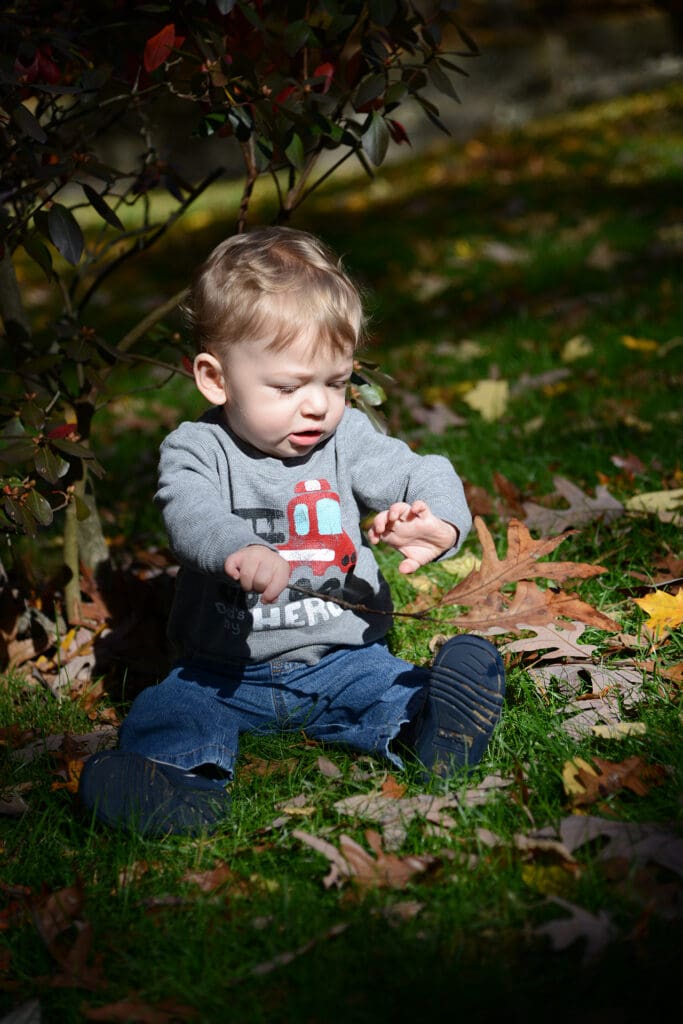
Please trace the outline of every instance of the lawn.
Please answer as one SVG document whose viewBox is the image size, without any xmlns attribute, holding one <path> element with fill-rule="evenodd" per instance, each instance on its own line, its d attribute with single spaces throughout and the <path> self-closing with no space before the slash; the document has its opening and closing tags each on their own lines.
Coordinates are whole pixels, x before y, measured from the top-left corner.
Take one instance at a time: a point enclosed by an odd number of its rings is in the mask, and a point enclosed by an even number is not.
<svg viewBox="0 0 683 1024">
<path fill-rule="evenodd" d="M 389 428 L 420 451 L 446 454 L 463 477 L 478 522 L 456 563 L 428 566 L 411 580 L 399 575 L 392 552 L 378 552 L 399 609 L 391 634 L 392 650 L 415 662 L 428 663 L 440 635 L 484 628 L 503 652 L 509 678 L 504 718 L 480 767 L 449 782 L 432 781 L 295 736 L 244 740 L 230 820 L 212 837 L 150 841 L 105 831 L 79 810 L 73 791 L 87 733 L 115 728 L 136 691 L 164 674 L 163 617 L 174 575 L 152 497 L 159 439 L 178 421 L 201 410 L 187 378 L 125 372 L 100 417 L 92 443 L 107 472 L 97 489 L 114 560 L 126 582 L 127 626 L 106 671 L 56 687 L 57 670 L 100 644 L 104 612 L 94 628 L 63 637 L 0 680 L 0 1014 L 37 1000 L 44 1021 L 363 1022 L 473 1016 L 477 1020 L 636 1021 L 675 1000 L 683 929 L 683 719 L 683 551 L 681 547 L 683 310 L 680 269 L 683 252 L 683 88 L 675 87 L 595 106 L 460 145 L 447 142 L 366 179 L 345 178 L 316 193 L 293 223 L 319 233 L 336 249 L 367 292 L 371 340 L 362 356 L 392 378 L 381 411 Z M 184 284 L 190 269 L 220 237 L 217 211 L 234 202 L 234 190 L 219 189 L 142 264 L 110 280 L 110 293 L 91 315 L 110 336 Z M 29 606 L 51 615 L 59 550 L 49 540 L 15 548 Z M 521 575 L 519 554 L 554 536 L 535 573 Z M 269 220 L 271 200 L 265 192 L 254 209 L 254 221 Z M 495 579 L 498 562 L 511 569 L 505 583 Z M 558 576 L 561 562 L 574 563 L 576 575 Z M 20 638 L 10 618 L 3 636 Z"/>
</svg>

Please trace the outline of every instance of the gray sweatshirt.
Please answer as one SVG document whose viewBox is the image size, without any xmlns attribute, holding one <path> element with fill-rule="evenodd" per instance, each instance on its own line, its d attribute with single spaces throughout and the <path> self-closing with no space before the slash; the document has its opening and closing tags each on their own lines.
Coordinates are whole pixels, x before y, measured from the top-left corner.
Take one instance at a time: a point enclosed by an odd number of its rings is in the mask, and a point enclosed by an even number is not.
<svg viewBox="0 0 683 1024">
<path fill-rule="evenodd" d="M 280 459 L 263 454 L 236 437 L 225 424 L 222 409 L 216 407 L 194 422 L 184 422 L 162 442 L 156 502 L 163 515 L 171 549 L 181 565 L 168 632 L 176 657 L 197 658 L 219 668 L 226 661 L 264 661 L 278 658 L 312 664 L 334 647 L 364 645 L 384 637 L 391 624 L 390 612 L 391 596 L 360 523 L 368 513 L 386 509 L 395 501 L 425 500 L 434 514 L 458 528 L 458 544 L 440 557 L 446 558 L 456 553 L 472 524 L 460 478 L 444 456 L 415 454 L 403 441 L 379 433 L 361 411 L 347 408 L 336 433 L 302 458 Z M 275 603 L 264 605 L 256 594 L 246 593 L 224 573 L 224 561 L 233 551 L 258 543 L 279 552 L 291 565 L 290 584 Z M 328 595 L 369 610 L 351 610 L 324 598 Z"/>
</svg>

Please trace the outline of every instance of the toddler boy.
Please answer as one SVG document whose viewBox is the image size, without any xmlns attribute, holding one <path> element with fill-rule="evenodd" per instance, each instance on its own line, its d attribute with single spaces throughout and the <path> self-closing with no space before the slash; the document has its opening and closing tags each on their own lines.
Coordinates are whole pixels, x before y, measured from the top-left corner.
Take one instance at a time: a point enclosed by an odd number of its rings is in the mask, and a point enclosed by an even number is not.
<svg viewBox="0 0 683 1024">
<path fill-rule="evenodd" d="M 416 454 L 402 441 L 379 433 L 364 414 L 345 403 L 355 352 L 363 338 L 364 320 L 360 294 L 338 261 L 321 241 L 300 230 L 272 226 L 229 238 L 212 252 L 194 279 L 187 307 L 197 346 L 194 382 L 212 408 L 196 422 L 184 422 L 162 442 L 156 502 L 163 516 L 171 548 L 181 565 L 168 629 L 177 660 L 166 680 L 139 693 L 120 729 L 119 748 L 94 755 L 84 766 L 79 793 L 86 807 L 107 824 L 152 835 L 213 830 L 225 819 L 231 801 L 225 786 L 233 774 L 240 734 L 304 729 L 310 738 L 378 756 L 402 768 L 399 750 L 408 749 L 426 769 L 446 776 L 481 759 L 501 712 L 505 686 L 503 663 L 495 647 L 479 636 L 459 635 L 442 645 L 431 668 L 415 666 L 390 654 L 385 638 L 391 623 L 391 596 L 370 547 L 382 541 L 401 553 L 400 572 L 411 573 L 432 560 L 453 556 L 472 524 L 460 479 L 446 457 Z M 371 512 L 375 516 L 365 534 L 360 525 Z"/>
</svg>

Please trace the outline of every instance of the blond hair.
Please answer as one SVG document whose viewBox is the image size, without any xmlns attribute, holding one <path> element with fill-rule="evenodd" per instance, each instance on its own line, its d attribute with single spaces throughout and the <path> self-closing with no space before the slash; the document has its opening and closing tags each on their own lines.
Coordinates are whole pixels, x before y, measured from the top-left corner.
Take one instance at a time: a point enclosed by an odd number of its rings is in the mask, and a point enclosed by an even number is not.
<svg viewBox="0 0 683 1024">
<path fill-rule="evenodd" d="M 184 310 L 192 330 L 198 352 L 206 351 L 218 356 L 230 345 L 242 341 L 269 339 L 269 348 L 282 349 L 304 330 L 315 328 L 317 342 L 339 351 L 351 345 L 354 351 L 362 341 L 365 323 L 360 293 L 330 249 L 320 240 L 307 232 L 285 227 L 265 227 L 227 238 L 214 249 L 196 272 Z"/>
</svg>

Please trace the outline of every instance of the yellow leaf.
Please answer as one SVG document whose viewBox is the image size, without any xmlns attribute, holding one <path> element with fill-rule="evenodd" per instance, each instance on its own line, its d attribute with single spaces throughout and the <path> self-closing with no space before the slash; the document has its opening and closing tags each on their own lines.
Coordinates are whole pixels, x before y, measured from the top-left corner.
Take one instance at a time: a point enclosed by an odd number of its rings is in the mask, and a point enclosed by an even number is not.
<svg viewBox="0 0 683 1024">
<path fill-rule="evenodd" d="M 481 566 L 481 559 L 474 555 L 474 553 L 469 552 L 443 561 L 439 563 L 440 567 L 446 570 L 449 574 L 463 578 L 467 576 L 471 572 L 478 570 Z"/>
<path fill-rule="evenodd" d="M 661 522 L 673 522 L 678 518 L 683 518 L 683 488 L 669 490 L 649 492 L 634 495 L 624 502 L 624 506 L 628 511 L 636 513 L 642 512 L 647 513 L 656 513 Z"/>
<path fill-rule="evenodd" d="M 439 587 L 427 576 L 411 575 L 410 583 L 414 590 L 420 593 L 429 594 L 435 597 L 439 592 Z"/>
<path fill-rule="evenodd" d="M 651 352 L 656 351 L 659 347 L 659 343 L 651 339 L 639 338 L 628 335 L 623 335 L 621 341 L 624 346 L 632 350 L 647 352 Z"/>
<path fill-rule="evenodd" d="M 62 639 L 60 645 L 60 649 L 65 652 L 68 649 L 75 638 L 76 634 L 76 629 L 72 627 L 73 628 L 69 629 Z"/>
<path fill-rule="evenodd" d="M 642 735 L 647 733 L 647 725 L 643 722 L 622 722 L 624 721 L 610 724 L 594 725 L 592 729 L 593 734 L 601 738 L 608 739 L 621 739 L 627 736 L 638 735 Z"/>
<path fill-rule="evenodd" d="M 590 355 L 593 351 L 593 347 L 588 337 L 584 335 L 576 335 L 567 341 L 563 347 L 561 355 L 562 362 L 571 362 L 577 359 Z"/>
<path fill-rule="evenodd" d="M 483 419 L 490 422 L 500 419 L 507 407 L 509 392 L 509 383 L 505 380 L 487 380 L 479 380 L 474 386 L 464 397 L 464 401 L 473 409 L 479 412 Z"/>
<path fill-rule="evenodd" d="M 634 602 L 640 606 L 648 615 L 645 625 L 656 634 L 670 631 L 680 625 L 683 621 L 683 586 L 674 594 L 670 594 L 663 590 L 658 590 L 642 598 L 633 598 Z"/>
<path fill-rule="evenodd" d="M 284 814 L 291 816 L 302 816 L 306 817 L 315 814 L 315 806 L 298 806 L 290 804 L 281 808 Z"/>
<path fill-rule="evenodd" d="M 579 779 L 579 774 L 581 771 L 595 776 L 598 774 L 591 765 L 580 757 L 577 757 L 566 762 L 563 767 L 562 774 L 563 785 L 567 796 L 581 796 L 587 791 Z"/>
<path fill-rule="evenodd" d="M 573 891 L 575 886 L 573 877 L 560 865 L 546 865 L 534 863 L 522 865 L 521 873 L 522 879 L 527 886 L 547 895 L 569 896 Z"/>
</svg>

